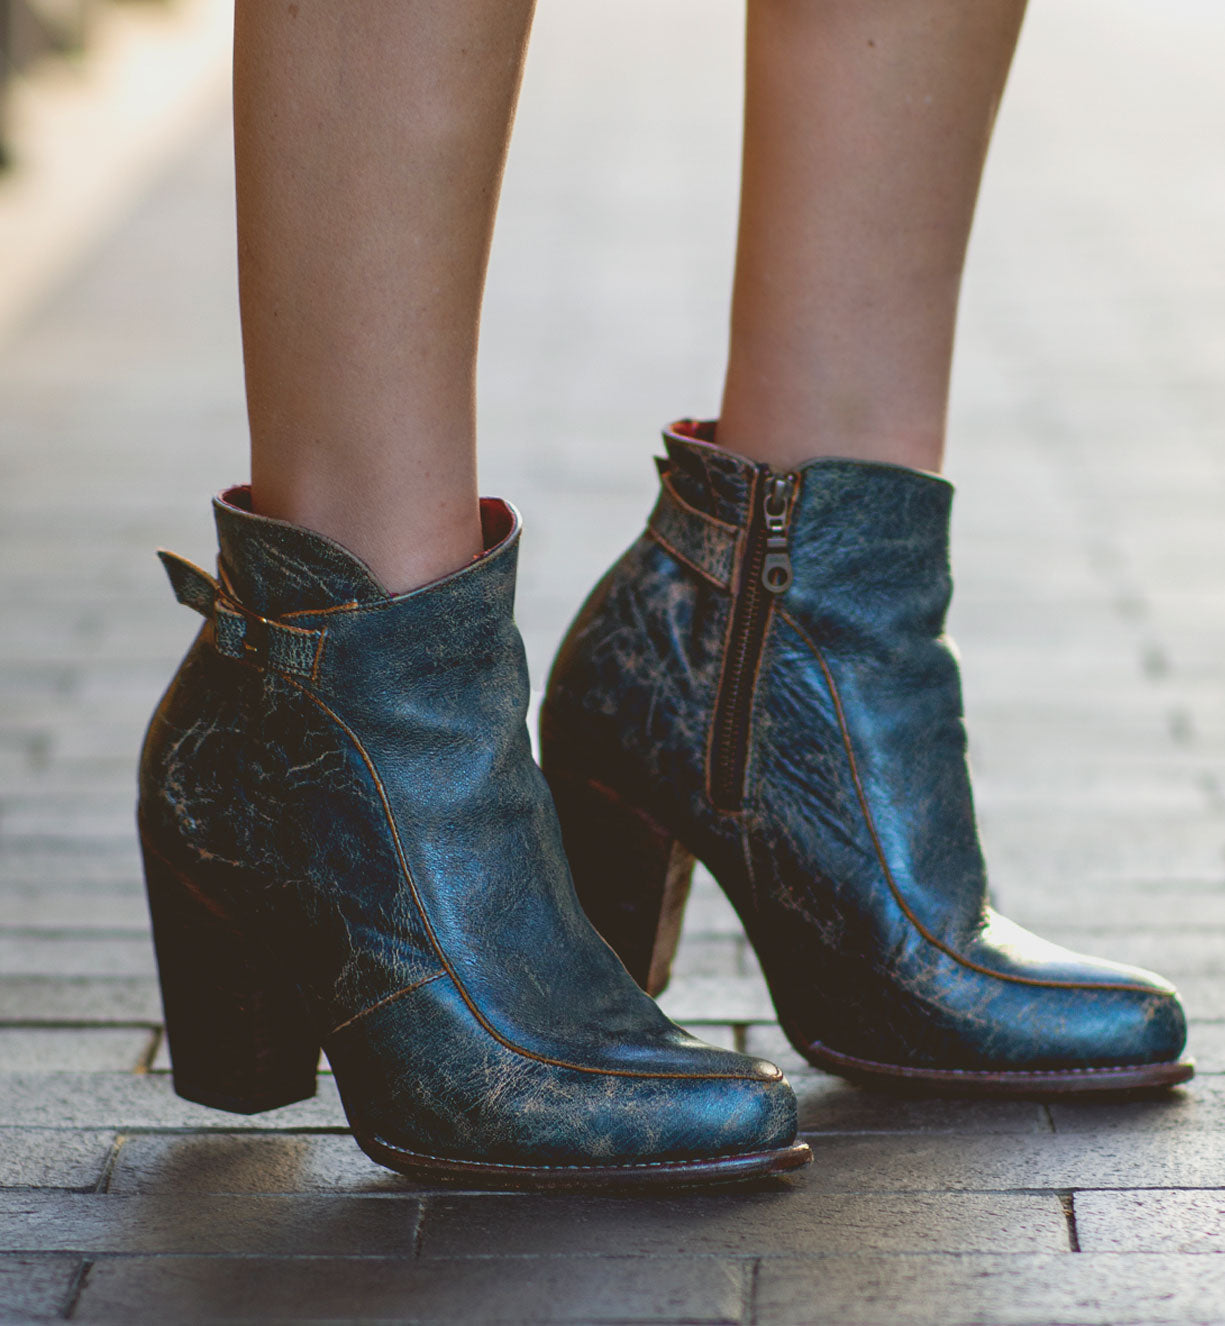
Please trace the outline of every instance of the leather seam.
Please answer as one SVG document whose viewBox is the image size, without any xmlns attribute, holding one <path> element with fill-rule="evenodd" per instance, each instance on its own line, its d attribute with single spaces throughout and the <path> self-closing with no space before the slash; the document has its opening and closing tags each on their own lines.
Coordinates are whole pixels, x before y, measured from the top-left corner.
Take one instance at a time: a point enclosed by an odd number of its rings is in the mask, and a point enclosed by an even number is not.
<svg viewBox="0 0 1225 1326">
<path fill-rule="evenodd" d="M 479 558 L 434 581 L 400 594 L 388 595 L 382 599 L 366 602 L 354 600 L 317 609 L 299 609 L 282 615 L 281 620 L 286 620 L 292 617 L 308 617 L 346 613 L 355 614 L 387 610 L 399 606 L 409 599 L 421 596 L 447 585 L 466 574 L 475 566 L 487 567 L 500 560 L 510 548 L 517 543 L 520 531 L 520 525 L 517 520 L 511 531 L 500 543 L 482 553 Z"/>
<path fill-rule="evenodd" d="M 352 611 L 363 606 L 374 606 L 373 604 L 367 605 L 362 605 L 359 600 L 353 599 L 340 604 L 316 609 L 297 609 L 283 614 L 283 619 L 287 620 L 298 617 L 311 616 L 325 616 L 346 611 Z"/>
<path fill-rule="evenodd" d="M 447 976 L 446 971 L 439 971 L 395 991 L 337 1025 L 327 1034 L 327 1038 L 333 1037 L 363 1019 L 368 1015 L 401 998 Z"/>
<path fill-rule="evenodd" d="M 317 682 L 320 674 L 328 632 L 327 627 L 322 627 L 319 631 L 315 654 L 309 678 L 312 682 Z"/>
<path fill-rule="evenodd" d="M 683 553 L 672 544 L 656 529 L 648 524 L 645 533 L 670 554 L 694 572 L 702 577 L 712 586 L 725 592 L 729 589 L 729 585 L 718 578 Z"/>
<path fill-rule="evenodd" d="M 711 515 L 692 505 L 680 495 L 672 481 L 670 473 L 661 475 L 661 486 L 668 497 L 687 515 L 691 515 L 700 521 L 714 526 L 720 530 L 737 538 L 741 529 L 738 525 Z M 707 479 L 709 485 L 709 475 Z"/>
<path fill-rule="evenodd" d="M 747 877 L 754 906 L 758 904 L 757 880 L 754 866 L 749 824 L 750 813 L 749 804 L 753 799 L 754 741 L 757 706 L 757 689 L 769 646 L 777 604 L 773 595 L 767 607 L 767 618 L 752 680 L 748 710 L 746 742 L 746 758 L 741 795 L 740 809 L 732 813 L 741 820 L 740 829 Z"/>
<path fill-rule="evenodd" d="M 928 943 L 967 969 L 1010 983 L 1045 988 L 1135 992 L 1151 995 L 1161 992 L 1145 986 L 1129 983 L 1054 981 L 999 972 L 974 962 L 942 941 L 926 928 L 903 897 L 888 863 L 861 780 L 852 740 L 835 680 L 822 652 L 803 628 L 781 607 L 779 613 L 799 636 L 815 657 L 824 675 L 837 714 L 843 742 L 865 825 L 872 839 L 874 851 L 894 900 L 915 930 Z"/>
<path fill-rule="evenodd" d="M 595 1075 L 658 1080 L 728 1080 L 765 1083 L 783 1080 L 782 1072 L 767 1078 L 738 1074 L 649 1073 L 576 1064 L 542 1055 L 515 1044 L 500 1033 L 489 1023 L 472 999 L 443 951 L 411 874 L 385 788 L 372 759 L 358 736 L 328 705 L 291 677 L 284 678 L 330 718 L 348 737 L 362 758 L 377 790 L 403 875 L 436 956 L 474 1018 L 490 1037 L 504 1048 L 527 1059 L 554 1067 Z"/>
</svg>

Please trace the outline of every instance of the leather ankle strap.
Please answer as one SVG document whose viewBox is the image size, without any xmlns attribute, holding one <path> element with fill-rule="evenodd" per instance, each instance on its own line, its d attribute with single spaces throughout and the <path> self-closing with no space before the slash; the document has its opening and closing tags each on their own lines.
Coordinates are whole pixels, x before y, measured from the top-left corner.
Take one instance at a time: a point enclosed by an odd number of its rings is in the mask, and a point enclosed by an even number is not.
<svg viewBox="0 0 1225 1326">
<path fill-rule="evenodd" d="M 691 506 L 680 497 L 672 483 L 666 462 L 661 465 L 661 492 L 648 521 L 647 532 L 666 550 L 720 588 L 730 590 L 734 577 L 741 531 L 736 527 L 708 515 Z"/>
<path fill-rule="evenodd" d="M 326 631 L 300 628 L 265 618 L 251 612 L 229 596 L 219 582 L 193 563 L 167 550 L 159 550 L 158 555 L 166 570 L 177 599 L 212 622 L 214 646 L 220 654 L 277 671 L 306 678 L 314 677 Z"/>
</svg>

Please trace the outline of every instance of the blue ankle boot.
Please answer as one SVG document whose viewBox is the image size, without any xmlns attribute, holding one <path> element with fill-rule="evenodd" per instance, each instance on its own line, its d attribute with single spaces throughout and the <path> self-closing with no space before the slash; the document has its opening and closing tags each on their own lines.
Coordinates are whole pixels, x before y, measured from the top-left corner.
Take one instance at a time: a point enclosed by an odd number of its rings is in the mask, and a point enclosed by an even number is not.
<svg viewBox="0 0 1225 1326">
<path fill-rule="evenodd" d="M 775 1066 L 707 1046 L 674 1027 L 641 991 L 587 921 L 575 898 L 548 789 L 531 756 L 524 723 L 528 679 L 512 614 L 519 520 L 504 502 L 483 503 L 486 553 L 469 567 L 415 592 L 390 598 L 360 561 L 324 537 L 250 513 L 247 489 L 233 489 L 215 503 L 221 549 L 219 582 L 172 554 L 162 554 L 178 597 L 207 619 L 152 720 L 141 763 L 139 819 L 176 1091 L 189 1099 L 239 1113 L 265 1110 L 313 1095 L 320 1048 L 325 1049 L 358 1144 L 377 1162 L 417 1178 L 513 1187 L 666 1185 L 725 1181 L 795 1168 L 810 1156 L 796 1134 L 794 1095 Z"/>
<path fill-rule="evenodd" d="M 542 764 L 553 789 L 580 898 L 592 919 L 646 989 L 658 994 L 666 980 L 695 855 L 707 865 L 735 905 L 766 975 L 783 1028 L 800 1054 L 817 1067 L 864 1081 L 991 1094 L 1021 1094 L 1156 1087 L 1188 1080 L 1183 1012 L 1173 988 L 1151 973 L 1077 955 L 1027 933 L 990 910 L 971 796 L 957 664 L 947 638 L 949 483 L 899 466 L 817 459 L 783 475 L 715 447 L 713 426 L 684 423 L 667 434 L 661 496 L 645 532 L 598 585 L 569 632 L 556 661 L 542 714 Z"/>
</svg>

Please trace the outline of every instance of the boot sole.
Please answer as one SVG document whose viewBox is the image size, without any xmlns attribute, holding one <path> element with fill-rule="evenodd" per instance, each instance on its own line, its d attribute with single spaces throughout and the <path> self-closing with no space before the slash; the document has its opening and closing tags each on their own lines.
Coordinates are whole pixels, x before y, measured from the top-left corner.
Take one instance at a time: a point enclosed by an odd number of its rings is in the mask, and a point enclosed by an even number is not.
<svg viewBox="0 0 1225 1326">
<path fill-rule="evenodd" d="M 424 1183 L 438 1182 L 495 1190 L 607 1190 L 628 1191 L 671 1189 L 744 1182 L 799 1169 L 813 1160 L 808 1144 L 796 1143 L 782 1149 L 692 1161 L 659 1162 L 614 1166 L 525 1166 L 453 1159 L 412 1152 L 376 1137 L 354 1134 L 360 1149 L 377 1164 Z"/>
<path fill-rule="evenodd" d="M 1171 1088 L 1192 1079 L 1196 1070 L 1193 1059 L 1144 1065 L 1057 1070 L 993 1071 L 925 1069 L 879 1063 L 848 1056 L 817 1043 L 806 1044 L 793 1040 L 796 1049 L 814 1066 L 857 1083 L 901 1092 L 916 1091 L 931 1094 L 1008 1098 L 1063 1096 L 1093 1093 L 1131 1093 Z"/>
</svg>

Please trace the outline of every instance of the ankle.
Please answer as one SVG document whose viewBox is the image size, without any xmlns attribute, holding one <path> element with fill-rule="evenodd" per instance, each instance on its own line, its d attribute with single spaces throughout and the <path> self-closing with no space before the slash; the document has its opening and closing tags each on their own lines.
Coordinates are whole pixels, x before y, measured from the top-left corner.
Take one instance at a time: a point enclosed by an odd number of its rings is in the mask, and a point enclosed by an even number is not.
<svg viewBox="0 0 1225 1326">
<path fill-rule="evenodd" d="M 787 470 L 808 460 L 829 457 L 887 463 L 930 472 L 941 472 L 946 428 L 946 407 L 943 395 L 927 400 L 914 399 L 921 393 L 907 393 L 907 400 L 894 402 L 886 391 L 846 389 L 840 392 L 796 393 L 743 381 L 745 374 L 729 373 L 718 428 L 718 445 L 741 456 Z"/>
<path fill-rule="evenodd" d="M 792 469 L 808 461 L 821 458 L 834 458 L 883 463 L 931 473 L 941 473 L 944 435 L 919 430 L 859 431 L 852 429 L 810 431 L 792 424 L 777 427 L 761 422 L 747 421 L 737 414 L 721 418 L 714 441 L 720 448 L 753 461 L 769 464 L 776 469 Z"/>
<path fill-rule="evenodd" d="M 280 519 L 327 537 L 361 560 L 390 596 L 420 588 L 465 567 L 482 554 L 483 546 L 479 506 L 474 494 L 470 500 L 439 494 L 431 504 L 423 503 L 419 492 L 410 500 L 389 500 L 386 492 L 363 502 L 337 492 L 252 489 L 252 510 L 257 514 Z"/>
</svg>

